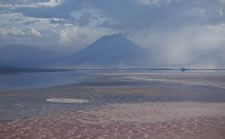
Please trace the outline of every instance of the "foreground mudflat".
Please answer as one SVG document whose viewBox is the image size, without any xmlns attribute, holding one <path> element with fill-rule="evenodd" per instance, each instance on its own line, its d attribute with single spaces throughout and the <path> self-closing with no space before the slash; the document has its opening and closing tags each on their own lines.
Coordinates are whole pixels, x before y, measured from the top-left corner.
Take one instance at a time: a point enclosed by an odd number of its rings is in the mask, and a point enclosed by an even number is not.
<svg viewBox="0 0 225 139">
<path fill-rule="evenodd" d="M 221 139 L 225 138 L 225 91 L 223 87 L 224 81 L 224 75 L 196 75 L 168 74 L 164 75 L 138 73 L 124 74 L 107 74 L 86 82 L 83 82 L 70 85 L 47 88 L 1 92 L 1 114 L 0 119 L 5 122 L 0 122 L 0 138 L 23 138 L 27 139 L 34 138 L 94 138 L 105 139 L 112 138 L 120 139 L 133 138 L 166 138 L 176 138 L 193 139 L 191 138 L 209 139 L 213 138 L 217 139 Z M 45 101 L 49 99 L 52 101 Z"/>
<path fill-rule="evenodd" d="M 201 138 L 225 138 L 225 103 L 219 104 L 184 103 L 166 103 L 162 104 L 152 103 L 136 103 L 134 104 L 115 104 L 96 109 L 90 110 L 73 111 L 59 116 L 54 116 L 42 118 L 33 118 L 26 120 L 16 121 L 1 125 L 0 128 L 0 134 L 2 138 L 14 138 L 18 137 L 23 138 L 135 138 Z"/>
</svg>

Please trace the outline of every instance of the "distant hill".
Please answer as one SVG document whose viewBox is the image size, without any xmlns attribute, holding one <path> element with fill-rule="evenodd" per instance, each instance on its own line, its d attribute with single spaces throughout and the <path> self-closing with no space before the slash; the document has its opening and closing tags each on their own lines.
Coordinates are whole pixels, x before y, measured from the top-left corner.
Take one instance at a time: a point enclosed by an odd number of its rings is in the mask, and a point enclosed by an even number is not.
<svg viewBox="0 0 225 139">
<path fill-rule="evenodd" d="M 147 55 L 147 53 L 145 49 L 140 47 L 136 44 L 127 39 L 126 37 L 119 33 L 120 34 L 107 35 L 102 37 L 87 47 L 81 50 L 70 55 L 58 58 L 51 61 L 52 64 L 57 65 L 71 66 L 78 65 L 101 66 L 105 66 L 126 65 L 135 65 L 139 64 L 144 61 Z"/>
<path fill-rule="evenodd" d="M 3 65 L 17 67 L 33 67 L 39 65 L 43 62 L 49 59 L 56 58 L 58 55 L 56 53 L 44 50 L 42 50 L 35 48 L 31 46 L 25 45 L 9 45 L 11 46 L 7 46 L 1 49 L 0 50 L 0 66 Z"/>
</svg>

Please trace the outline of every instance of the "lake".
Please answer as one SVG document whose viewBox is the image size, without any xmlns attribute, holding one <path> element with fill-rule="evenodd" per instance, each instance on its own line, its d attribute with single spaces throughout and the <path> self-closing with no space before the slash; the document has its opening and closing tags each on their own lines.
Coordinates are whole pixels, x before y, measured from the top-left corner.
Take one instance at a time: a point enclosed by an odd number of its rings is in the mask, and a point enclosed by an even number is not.
<svg viewBox="0 0 225 139">
<path fill-rule="evenodd" d="M 92 73 L 75 71 L 63 71 L 61 72 L 35 72 L 25 73 L 5 74 L 0 74 L 0 90 L 11 90 L 29 88 L 33 88 L 48 87 L 53 86 L 62 85 L 80 82 L 81 80 L 87 78 L 85 77 L 91 76 Z"/>
<path fill-rule="evenodd" d="M 32 137 L 46 135 L 51 135 L 51 138 L 61 136 L 65 138 L 69 136 L 79 135 L 83 138 L 101 136 L 110 136 L 122 138 L 127 135 L 132 138 L 144 138 L 147 131 L 149 136 L 157 137 L 159 135 L 165 137 L 164 132 L 171 136 L 178 136 L 181 138 L 199 136 L 200 133 L 209 137 L 220 136 L 225 137 L 223 133 L 225 129 L 225 72 L 189 72 L 167 71 L 154 71 L 102 70 L 83 70 L 81 71 L 53 72 L 40 72 L 0 75 L 0 137 L 7 137 L 14 136 L 24 138 L 28 136 Z M 63 131 L 59 135 L 58 130 Z M 132 135 L 130 132 L 136 132 Z M 39 130 L 44 129 L 44 132 Z"/>
</svg>

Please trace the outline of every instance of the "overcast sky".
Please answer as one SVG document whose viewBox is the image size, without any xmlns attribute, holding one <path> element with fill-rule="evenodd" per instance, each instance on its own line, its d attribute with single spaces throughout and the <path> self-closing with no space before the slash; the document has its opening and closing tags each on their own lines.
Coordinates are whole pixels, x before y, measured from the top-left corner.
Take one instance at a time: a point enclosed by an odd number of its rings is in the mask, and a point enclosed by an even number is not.
<svg viewBox="0 0 225 139">
<path fill-rule="evenodd" d="M 69 48 L 78 49 L 86 46 L 103 35 L 111 34 L 119 32 L 123 32 L 128 38 L 143 47 L 153 50 L 159 61 L 164 64 L 191 65 L 191 66 L 200 65 L 211 67 L 225 67 L 225 0 L 0 0 L 0 43 L 1 47 L 11 44 L 25 44 L 34 45 L 37 47 L 49 47 L 53 48 L 57 46 L 68 49 Z"/>
</svg>

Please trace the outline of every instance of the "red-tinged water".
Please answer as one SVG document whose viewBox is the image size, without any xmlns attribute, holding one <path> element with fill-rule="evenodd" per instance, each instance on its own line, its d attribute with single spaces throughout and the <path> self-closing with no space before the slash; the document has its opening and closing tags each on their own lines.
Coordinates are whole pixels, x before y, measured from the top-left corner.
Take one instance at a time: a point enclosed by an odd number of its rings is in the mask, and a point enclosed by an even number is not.
<svg viewBox="0 0 225 139">
<path fill-rule="evenodd" d="M 225 137 L 225 132 L 220 132 L 225 130 L 225 117 L 200 117 L 185 119 L 174 120 L 159 122 L 151 122 L 147 123 L 139 122 L 125 122 L 119 121 L 103 120 L 100 118 L 93 115 L 77 111 L 63 116 L 57 117 L 35 118 L 24 120 L 15 121 L 0 125 L 0 139 L 13 139 L 17 138 L 26 139 L 46 139 L 44 138 L 66 139 L 75 138 L 86 139 L 90 138 L 91 139 L 105 139 L 103 138 L 109 139 L 113 138 L 117 139 L 123 139 L 130 138 L 134 139 L 141 138 L 177 138 L 181 137 L 185 135 L 192 135 L 194 136 L 206 132 L 211 129 L 219 129 L 220 131 L 218 133 L 221 138 Z"/>
</svg>

